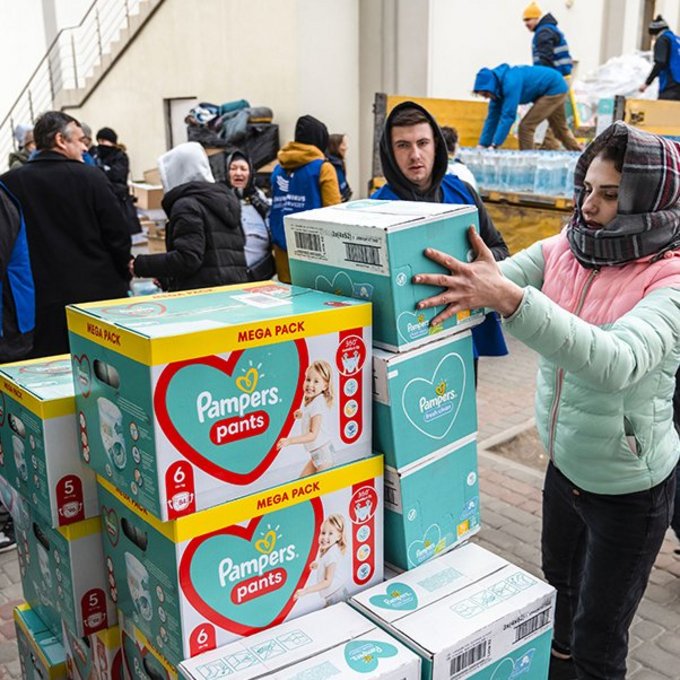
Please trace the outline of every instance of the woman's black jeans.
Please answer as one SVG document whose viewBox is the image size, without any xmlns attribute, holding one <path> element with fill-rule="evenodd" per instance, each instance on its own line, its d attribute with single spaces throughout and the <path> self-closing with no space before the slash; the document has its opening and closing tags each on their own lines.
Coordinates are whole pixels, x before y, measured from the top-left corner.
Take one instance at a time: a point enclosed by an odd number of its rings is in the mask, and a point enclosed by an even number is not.
<svg viewBox="0 0 680 680">
<path fill-rule="evenodd" d="M 557 589 L 557 604 L 553 645 L 555 649 L 572 655 L 579 680 L 625 680 L 629 628 L 646 587 L 649 575 L 671 519 L 676 484 L 675 471 L 667 479 L 650 490 L 622 495 L 605 495 L 589 493 L 575 486 L 550 463 L 547 471 L 543 493 L 543 519 L 542 548 L 543 570 L 548 582 Z"/>
</svg>

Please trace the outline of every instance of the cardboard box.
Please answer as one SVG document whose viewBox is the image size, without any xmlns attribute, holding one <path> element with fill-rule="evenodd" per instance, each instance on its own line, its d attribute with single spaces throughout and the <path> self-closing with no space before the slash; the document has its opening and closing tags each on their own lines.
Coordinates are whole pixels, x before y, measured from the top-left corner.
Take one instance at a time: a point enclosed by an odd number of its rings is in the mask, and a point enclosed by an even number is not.
<svg viewBox="0 0 680 680">
<path fill-rule="evenodd" d="M 144 183 L 155 185 L 161 185 L 160 170 L 156 167 L 143 172 L 143 177 Z"/>
<path fill-rule="evenodd" d="M 119 625 L 121 636 L 122 668 L 123 672 L 120 680 L 176 680 L 180 677 L 175 666 L 170 664 L 154 647 L 140 630 L 134 624 L 131 620 L 125 617 L 119 612 Z"/>
<path fill-rule="evenodd" d="M 122 671 L 121 633 L 118 626 L 108 628 L 81 639 L 71 632 L 62 620 L 62 636 L 66 659 L 66 663 L 68 675 L 71 680 L 122 680 Z"/>
<path fill-rule="evenodd" d="M 422 657 L 423 665 L 423 680 L 480 679 L 521 677 L 527 680 L 545 680 L 548 674 L 555 599 L 555 589 L 527 572 L 476 545 L 467 544 L 399 576 L 395 579 L 366 590 L 353 597 L 350 603 Z"/>
<path fill-rule="evenodd" d="M 14 609 L 13 613 L 14 617 L 18 648 L 23 680 L 66 680 L 67 674 L 64 649 L 60 641 L 27 604 L 22 604 Z"/>
<path fill-rule="evenodd" d="M 180 666 L 181 675 L 189 680 L 202 680 L 227 676 L 234 680 L 253 680 L 257 678 L 269 678 L 273 680 L 336 677 L 344 680 L 369 677 L 376 680 L 420 680 L 420 658 L 346 604 L 337 604 L 274 628 L 185 661 Z"/>
<path fill-rule="evenodd" d="M 53 528 L 17 493 L 13 500 L 12 509 L 23 592 L 25 599 L 56 636 L 61 636 L 63 618 L 70 629 L 78 636 L 85 636 L 116 624 L 115 611 L 107 593 L 106 574 L 103 555 L 100 518 L 96 517 L 58 528 Z"/>
<path fill-rule="evenodd" d="M 84 465 L 78 453 L 78 431 L 75 415 L 75 404 L 70 356 L 58 356 L 3 365 L 0 369 L 0 475 L 15 489 L 33 504 L 40 514 L 49 520 L 54 527 L 67 525 L 99 514 L 93 470 Z"/>
<path fill-rule="evenodd" d="M 400 569 L 408 570 L 451 549 L 476 533 L 480 527 L 480 514 L 477 454 L 475 435 L 460 441 L 447 451 L 432 455 L 400 470 L 385 466 L 385 560 Z"/>
<path fill-rule="evenodd" d="M 145 182 L 130 182 L 129 186 L 132 193 L 136 198 L 136 208 L 143 210 L 153 210 L 160 209 L 164 193 L 163 188 L 161 184 L 152 184 Z"/>
<path fill-rule="evenodd" d="M 160 519 L 174 519 L 323 469 L 371 456 L 371 305 L 304 289 L 269 282 L 148 296 L 132 303 L 129 299 L 71 306 L 67 309 L 83 458 L 99 473 Z M 299 440 L 311 433 L 312 418 L 319 419 L 317 439 Z M 311 399 L 305 387 L 306 374 L 312 376 Z"/>
<path fill-rule="evenodd" d="M 373 392 L 374 448 L 385 455 L 386 464 L 393 468 L 400 469 L 428 456 L 450 449 L 454 442 L 468 437 L 477 431 L 477 417 L 472 338 L 468 331 L 429 344 L 411 351 L 397 354 L 377 349 L 373 355 L 374 387 Z"/>
<path fill-rule="evenodd" d="M 292 280 L 295 284 L 347 296 L 374 301 L 374 344 L 384 349 L 401 352 L 484 321 L 482 310 L 464 311 L 433 328 L 428 324 L 442 308 L 416 311 L 416 302 L 441 292 L 440 288 L 412 284 L 412 277 L 419 273 L 449 273 L 424 255 L 424 249 L 430 246 L 467 262 L 470 251 L 467 230 L 471 225 L 478 229 L 477 208 L 472 206 L 400 201 L 376 201 L 367 199 L 285 216 L 285 227 Z"/>
<path fill-rule="evenodd" d="M 382 456 L 375 456 L 188 516 L 161 523 L 100 478 L 100 498 L 105 527 L 104 545 L 111 596 L 125 617 L 129 618 L 172 664 L 344 599 L 366 586 L 382 581 L 383 567 Z M 336 542 L 324 550 L 328 540 Z"/>
</svg>

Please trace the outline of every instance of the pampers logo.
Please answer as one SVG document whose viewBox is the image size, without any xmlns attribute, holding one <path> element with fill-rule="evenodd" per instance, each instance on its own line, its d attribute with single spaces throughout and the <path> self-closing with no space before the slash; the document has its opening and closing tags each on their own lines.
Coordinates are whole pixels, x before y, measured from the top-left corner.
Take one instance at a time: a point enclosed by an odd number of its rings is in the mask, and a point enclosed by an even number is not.
<svg viewBox="0 0 680 680">
<path fill-rule="evenodd" d="M 446 381 L 442 379 L 434 388 L 435 394 L 431 399 L 424 395 L 419 398 L 419 409 L 424 421 L 429 422 L 448 414 L 454 409 L 454 402 L 459 396 L 458 392 L 454 389 L 447 389 L 447 385 Z"/>
<path fill-rule="evenodd" d="M 280 400 L 278 387 L 257 389 L 259 382 L 265 376 L 261 371 L 261 363 L 255 367 L 251 363 L 247 369 L 242 369 L 241 374 L 235 378 L 234 383 L 238 391 L 237 395 L 216 398 L 211 391 L 205 390 L 199 393 L 196 399 L 196 413 L 200 424 L 227 416 L 232 416 L 213 423 L 210 432 L 210 440 L 218 446 L 247 437 L 258 435 L 267 430 L 270 420 L 269 415 L 262 407 L 278 404 Z"/>
<path fill-rule="evenodd" d="M 279 527 L 268 526 L 266 532 L 260 532 L 259 537 L 253 541 L 253 547 L 257 554 L 251 558 L 237 563 L 231 556 L 224 557 L 220 562 L 218 568 L 218 578 L 221 588 L 231 588 L 230 600 L 235 604 L 239 605 L 277 590 L 285 585 L 287 578 L 287 572 L 284 565 L 298 558 L 296 546 L 292 544 L 281 546 L 280 542 L 283 537 L 278 533 Z"/>
</svg>

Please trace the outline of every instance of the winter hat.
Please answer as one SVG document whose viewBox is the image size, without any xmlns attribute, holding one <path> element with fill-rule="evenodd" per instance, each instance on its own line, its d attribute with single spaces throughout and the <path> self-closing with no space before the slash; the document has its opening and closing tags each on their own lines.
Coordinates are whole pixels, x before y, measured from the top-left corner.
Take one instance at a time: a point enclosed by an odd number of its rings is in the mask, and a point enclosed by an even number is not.
<svg viewBox="0 0 680 680">
<path fill-rule="evenodd" d="M 14 135 L 17 144 L 21 149 L 25 144 L 26 134 L 33 131 L 33 125 L 29 124 L 18 124 L 15 128 Z"/>
<path fill-rule="evenodd" d="M 96 139 L 98 140 L 102 139 L 110 142 L 113 144 L 117 144 L 118 140 L 118 137 L 116 133 L 112 128 L 104 127 L 97 132 Z"/>
<path fill-rule="evenodd" d="M 326 125 L 311 115 L 307 115 L 299 117 L 296 124 L 294 141 L 316 147 L 324 153 L 328 145 L 329 135 Z"/>
<path fill-rule="evenodd" d="M 532 19 L 540 19 L 542 15 L 542 12 L 538 5 L 534 2 L 531 2 L 525 9 L 523 13 L 523 20 Z"/>
<path fill-rule="evenodd" d="M 667 23 L 659 13 L 655 19 L 650 22 L 648 29 L 649 35 L 655 35 L 661 32 L 670 29 Z"/>
</svg>

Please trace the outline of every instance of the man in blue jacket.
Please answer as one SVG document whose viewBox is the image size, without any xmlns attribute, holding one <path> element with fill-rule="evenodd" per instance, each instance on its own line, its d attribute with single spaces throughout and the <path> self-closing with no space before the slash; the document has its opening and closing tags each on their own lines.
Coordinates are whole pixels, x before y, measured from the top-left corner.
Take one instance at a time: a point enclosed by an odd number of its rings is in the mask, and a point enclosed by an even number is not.
<svg viewBox="0 0 680 680">
<path fill-rule="evenodd" d="M 519 145 L 521 150 L 530 150 L 534 148 L 534 135 L 536 128 L 542 121 L 547 120 L 550 129 L 567 150 L 580 151 L 581 147 L 573 136 L 567 125 L 564 106 L 568 90 L 567 83 L 557 70 L 543 66 L 511 66 L 502 64 L 493 69 L 483 68 L 477 73 L 474 86 L 474 91 L 489 100 L 489 108 L 478 145 L 485 147 L 500 147 L 505 141 L 516 118 L 518 105 L 532 103 L 532 107 L 522 119 L 519 126 Z"/>
<path fill-rule="evenodd" d="M 573 64 L 568 45 L 563 33 L 558 27 L 558 23 L 554 16 L 550 13 L 543 15 L 537 4 L 533 2 L 524 10 L 523 20 L 527 29 L 534 34 L 532 41 L 532 53 L 533 65 L 540 65 L 553 68 L 560 72 L 564 77 L 571 75 Z"/>
<path fill-rule="evenodd" d="M 643 93 L 658 75 L 659 78 L 659 99 L 672 100 L 680 100 L 680 37 L 676 35 L 670 30 L 668 24 L 660 14 L 649 25 L 649 34 L 656 37 L 653 56 L 654 60 L 654 65 L 644 84 L 639 88 Z"/>
</svg>

